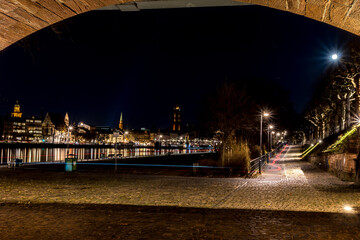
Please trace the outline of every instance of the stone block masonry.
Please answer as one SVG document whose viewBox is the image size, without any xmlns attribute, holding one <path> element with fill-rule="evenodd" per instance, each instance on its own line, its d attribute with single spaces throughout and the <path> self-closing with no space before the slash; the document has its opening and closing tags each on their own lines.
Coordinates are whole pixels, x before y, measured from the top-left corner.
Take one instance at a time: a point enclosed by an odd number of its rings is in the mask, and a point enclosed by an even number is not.
<svg viewBox="0 0 360 240">
<path fill-rule="evenodd" d="M 313 164 L 317 165 L 321 168 L 326 170 L 340 178 L 342 180 L 350 181 L 354 181 L 355 177 L 355 163 L 354 159 L 358 156 L 354 153 L 338 153 L 336 154 L 326 154 L 319 156 L 311 156 L 309 157 L 309 161 Z"/>
<path fill-rule="evenodd" d="M 125 4 L 135 2 L 131 0 L 30 0 L 0 0 L 0 51 L 29 35 L 39 30 L 68 18 L 93 10 L 116 4 Z M 304 16 L 318 21 L 323 22 L 358 35 L 360 35 L 360 0 L 340 0 L 342 1 L 321 0 L 238 0 L 239 2 L 246 3 L 268 7 L 285 11 Z M 147 2 L 147 6 L 153 2 L 158 2 L 158 0 L 139 0 L 138 2 Z M 166 2 L 171 6 L 171 1 L 163 1 L 163 8 L 166 8 Z M 223 5 L 222 0 L 218 0 L 219 5 Z"/>
</svg>

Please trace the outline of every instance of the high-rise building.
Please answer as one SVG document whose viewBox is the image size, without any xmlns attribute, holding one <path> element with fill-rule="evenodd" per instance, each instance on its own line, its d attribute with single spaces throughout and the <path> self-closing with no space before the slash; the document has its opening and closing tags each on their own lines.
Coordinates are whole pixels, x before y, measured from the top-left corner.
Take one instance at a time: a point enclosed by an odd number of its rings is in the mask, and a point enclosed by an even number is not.
<svg viewBox="0 0 360 240">
<path fill-rule="evenodd" d="M 173 112 L 172 125 L 172 131 L 175 132 L 180 132 L 181 128 L 181 119 L 180 110 L 181 112 L 179 105 L 176 105 L 174 108 Z"/>
</svg>

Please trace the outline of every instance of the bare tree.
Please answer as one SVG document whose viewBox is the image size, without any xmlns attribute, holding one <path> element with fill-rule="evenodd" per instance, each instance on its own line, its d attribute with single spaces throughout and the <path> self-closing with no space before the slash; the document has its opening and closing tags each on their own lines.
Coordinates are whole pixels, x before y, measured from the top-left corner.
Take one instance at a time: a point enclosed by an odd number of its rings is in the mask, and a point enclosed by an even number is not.
<svg viewBox="0 0 360 240">
<path fill-rule="evenodd" d="M 230 148 L 231 144 L 245 137 L 250 132 L 253 130 L 253 122 L 254 118 L 252 101 L 246 92 L 245 88 L 240 88 L 232 83 L 225 83 L 207 102 L 207 108 L 206 121 L 209 128 L 220 133 L 222 145 L 221 149 L 222 155 L 222 162 L 225 163 L 225 154 Z"/>
</svg>

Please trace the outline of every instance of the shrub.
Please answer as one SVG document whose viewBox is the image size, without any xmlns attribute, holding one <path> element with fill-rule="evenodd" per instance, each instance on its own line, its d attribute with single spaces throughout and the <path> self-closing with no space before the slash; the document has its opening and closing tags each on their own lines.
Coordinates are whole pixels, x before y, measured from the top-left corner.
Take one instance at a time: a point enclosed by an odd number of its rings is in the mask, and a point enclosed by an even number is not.
<svg viewBox="0 0 360 240">
<path fill-rule="evenodd" d="M 251 148 L 250 153 L 251 151 L 251 156 L 250 154 L 251 159 L 254 159 L 260 157 L 261 151 L 260 146 L 256 145 L 252 145 Z"/>
<path fill-rule="evenodd" d="M 249 170 L 250 164 L 250 150 L 247 143 L 242 141 L 241 142 L 237 144 L 233 144 L 232 149 L 232 151 L 229 157 L 228 156 L 227 166 L 237 168 L 237 171 L 245 172 L 246 174 Z"/>
</svg>

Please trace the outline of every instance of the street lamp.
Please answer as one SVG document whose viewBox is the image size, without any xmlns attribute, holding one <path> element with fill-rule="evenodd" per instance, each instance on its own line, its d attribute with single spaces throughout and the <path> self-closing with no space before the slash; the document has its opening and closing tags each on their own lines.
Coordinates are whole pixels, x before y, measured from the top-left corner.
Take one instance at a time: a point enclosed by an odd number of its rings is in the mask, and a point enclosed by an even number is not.
<svg viewBox="0 0 360 240">
<path fill-rule="evenodd" d="M 271 114 L 265 112 L 261 112 L 260 127 L 260 153 L 261 157 L 263 155 L 262 152 L 262 128 L 263 116 L 266 117 L 267 117 Z"/>
<path fill-rule="evenodd" d="M 123 156 L 121 157 L 125 157 L 125 138 L 127 134 L 129 134 L 128 130 L 127 132 L 126 130 L 123 135 Z"/>
<path fill-rule="evenodd" d="M 333 59 L 331 60 L 337 60 L 338 59 L 338 55 L 336 54 L 332 54 L 331 58 Z"/>
<path fill-rule="evenodd" d="M 69 143 L 70 139 L 69 141 L 70 135 L 69 137 L 70 131 L 71 130 L 74 128 L 71 126 L 68 127 L 68 132 L 67 137 L 68 135 L 67 140 L 67 158 L 69 154 Z"/>
</svg>

